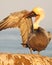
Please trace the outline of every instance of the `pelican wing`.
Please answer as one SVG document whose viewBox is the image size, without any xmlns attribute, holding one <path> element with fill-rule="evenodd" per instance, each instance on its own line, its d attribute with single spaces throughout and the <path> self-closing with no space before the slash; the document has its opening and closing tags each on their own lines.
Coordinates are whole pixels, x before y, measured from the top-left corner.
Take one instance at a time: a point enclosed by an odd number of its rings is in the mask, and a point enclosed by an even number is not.
<svg viewBox="0 0 52 65">
<path fill-rule="evenodd" d="M 32 29 L 32 22 L 31 18 L 23 18 L 20 23 L 20 32 L 21 30 L 22 40 L 25 45 L 27 41 Z"/>
<path fill-rule="evenodd" d="M 27 11 L 23 10 L 25 11 L 15 12 L 11 14 L 5 18 L 0 22 L 0 30 L 6 29 L 7 28 L 11 28 L 18 27 L 21 19 L 22 19 L 23 15 L 27 13 Z"/>
<path fill-rule="evenodd" d="M 0 31 L 4 29 L 11 28 L 15 28 L 19 27 L 21 32 L 22 39 L 23 43 L 26 43 L 30 32 L 31 30 L 32 22 L 31 18 L 27 18 L 23 17 L 24 15 L 28 13 L 28 11 L 24 10 L 23 11 L 17 12 L 15 12 L 11 14 L 0 22 Z"/>
</svg>

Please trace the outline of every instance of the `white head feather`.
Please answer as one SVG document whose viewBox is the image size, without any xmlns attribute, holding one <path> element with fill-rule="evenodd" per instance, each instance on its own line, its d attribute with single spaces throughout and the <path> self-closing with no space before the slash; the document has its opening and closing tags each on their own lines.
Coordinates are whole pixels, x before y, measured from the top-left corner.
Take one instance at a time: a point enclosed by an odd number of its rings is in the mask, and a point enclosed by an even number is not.
<svg viewBox="0 0 52 65">
<path fill-rule="evenodd" d="M 35 20 L 33 25 L 34 29 L 38 29 L 40 21 L 44 19 L 45 15 L 45 13 L 43 9 L 39 7 L 37 7 L 33 9 L 33 13 L 34 12 L 39 16 L 36 16 Z"/>
</svg>

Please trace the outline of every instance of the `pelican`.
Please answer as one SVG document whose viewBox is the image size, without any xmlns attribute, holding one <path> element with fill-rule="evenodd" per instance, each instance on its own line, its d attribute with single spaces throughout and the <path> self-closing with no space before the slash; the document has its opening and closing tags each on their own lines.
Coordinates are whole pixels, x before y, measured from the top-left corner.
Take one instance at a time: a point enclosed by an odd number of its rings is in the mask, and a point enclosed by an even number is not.
<svg viewBox="0 0 52 65">
<path fill-rule="evenodd" d="M 44 29 L 39 26 L 40 21 L 43 19 L 45 14 L 42 8 L 39 7 L 34 8 L 30 13 L 29 11 L 26 10 L 20 11 L 20 12 L 14 12 L 14 13 L 12 13 L 10 15 L 5 18 L 0 22 L 0 31 L 8 28 L 19 28 L 21 33 L 21 36 L 22 36 L 22 41 L 23 43 L 22 44 L 24 47 L 28 47 L 30 50 L 31 53 L 32 53 L 32 50 L 34 51 L 35 49 L 37 51 L 40 52 L 41 50 L 44 50 L 47 46 L 51 38 L 51 36 L 50 33 L 45 31 Z M 32 17 L 35 17 L 35 21 L 34 22 L 32 21 Z M 39 39 L 39 38 L 41 38 Z M 42 41 L 42 40 L 44 40 Z M 43 42 L 44 41 L 44 42 Z M 38 43 L 39 42 L 39 43 Z"/>
</svg>

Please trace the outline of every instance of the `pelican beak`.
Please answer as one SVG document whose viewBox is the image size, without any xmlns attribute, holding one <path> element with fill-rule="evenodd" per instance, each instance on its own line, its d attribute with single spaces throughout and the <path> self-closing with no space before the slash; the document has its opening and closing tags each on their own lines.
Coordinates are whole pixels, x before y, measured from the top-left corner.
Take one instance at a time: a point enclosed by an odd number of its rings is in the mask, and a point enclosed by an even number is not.
<svg viewBox="0 0 52 65">
<path fill-rule="evenodd" d="M 32 11 L 25 16 L 28 18 L 39 16 L 34 12 Z"/>
</svg>

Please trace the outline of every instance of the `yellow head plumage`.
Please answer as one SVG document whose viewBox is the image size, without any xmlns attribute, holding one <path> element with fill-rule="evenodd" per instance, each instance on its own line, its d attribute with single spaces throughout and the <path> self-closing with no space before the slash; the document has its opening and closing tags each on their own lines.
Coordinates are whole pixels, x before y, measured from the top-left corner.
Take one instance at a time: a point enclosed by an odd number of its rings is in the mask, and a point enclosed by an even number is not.
<svg viewBox="0 0 52 65">
<path fill-rule="evenodd" d="M 37 14 L 41 15 L 45 15 L 45 13 L 43 9 L 39 7 L 37 7 L 33 9 L 33 13 L 34 12 Z"/>
</svg>

